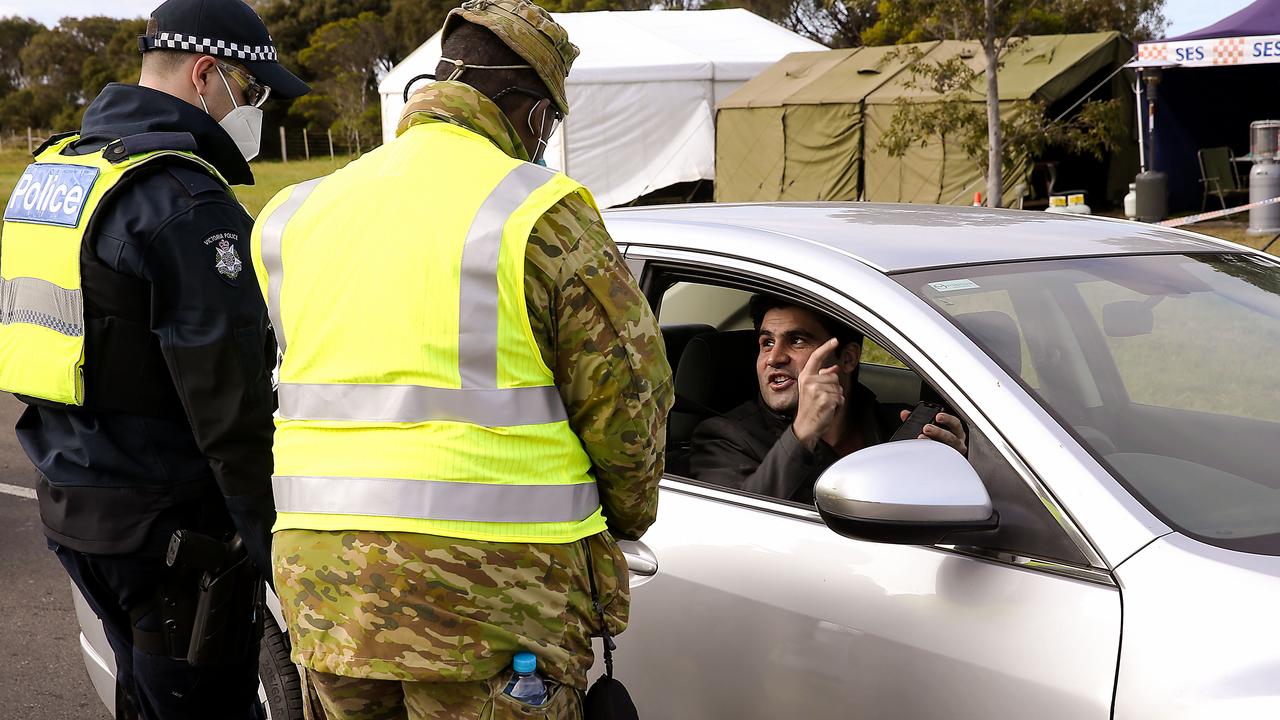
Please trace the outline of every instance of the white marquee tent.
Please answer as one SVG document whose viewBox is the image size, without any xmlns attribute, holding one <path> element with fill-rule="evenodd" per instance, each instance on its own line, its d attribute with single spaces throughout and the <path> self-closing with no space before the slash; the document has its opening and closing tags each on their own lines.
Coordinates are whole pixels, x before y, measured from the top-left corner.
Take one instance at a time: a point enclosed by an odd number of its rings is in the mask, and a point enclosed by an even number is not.
<svg viewBox="0 0 1280 720">
<path fill-rule="evenodd" d="M 582 52 L 566 81 L 571 114 L 550 142 L 546 155 L 549 166 L 566 171 L 588 187 L 603 208 L 623 204 L 650 192 L 676 183 L 714 178 L 714 104 L 789 53 L 826 48 L 740 8 L 723 10 L 554 13 Z M 393 139 L 406 85 L 417 74 L 434 72 L 440 56 L 439 32 L 387 74 L 380 84 L 384 140 Z"/>
</svg>

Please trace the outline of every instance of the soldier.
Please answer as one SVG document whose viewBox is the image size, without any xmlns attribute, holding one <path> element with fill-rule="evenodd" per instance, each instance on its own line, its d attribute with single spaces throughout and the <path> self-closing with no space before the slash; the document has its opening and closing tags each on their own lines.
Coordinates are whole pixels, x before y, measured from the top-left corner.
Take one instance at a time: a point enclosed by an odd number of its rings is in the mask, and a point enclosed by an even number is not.
<svg viewBox="0 0 1280 720">
<path fill-rule="evenodd" d="M 296 97 L 310 88 L 278 64 L 270 35 L 260 18 L 242 0 L 169 0 L 156 9 L 139 44 L 143 57 L 139 85 L 109 84 L 86 110 L 81 130 L 52 137 L 19 181 L 5 211 L 0 291 L 0 389 L 18 393 L 29 405 L 16 426 L 20 444 L 40 472 L 39 508 L 48 542 L 104 626 L 115 656 L 118 718 L 259 718 L 256 623 L 248 610 L 213 636 L 231 645 L 208 667 L 187 663 L 198 576 L 177 575 L 165 565 L 167 545 L 177 529 L 210 537 L 214 547 L 237 530 L 251 558 L 266 571 L 274 512 L 270 486 L 273 401 L 268 370 L 275 354 L 263 303 L 246 268 L 251 220 L 228 186 L 254 182 L 248 162 L 258 151 L 263 103 L 270 97 Z M 235 600 L 248 609 L 263 584 L 243 580 Z"/>
<path fill-rule="evenodd" d="M 611 632 L 621 632 L 628 617 L 627 567 L 614 538 L 638 539 L 655 517 L 667 413 L 673 400 L 671 373 L 655 320 L 583 186 L 538 164 L 557 121 L 569 111 L 564 80 L 578 50 L 548 13 L 524 0 L 469 0 L 445 19 L 439 79 L 413 95 L 399 122 L 396 139 L 330 176 L 284 190 L 266 206 L 254 233 L 254 262 L 282 352 L 275 454 L 275 577 L 297 661 L 328 719 L 580 717 L 593 636 L 603 631 L 590 599 L 593 573 Z M 546 704 L 530 708 L 503 694 L 517 651 L 532 651 L 550 688 Z"/>
</svg>

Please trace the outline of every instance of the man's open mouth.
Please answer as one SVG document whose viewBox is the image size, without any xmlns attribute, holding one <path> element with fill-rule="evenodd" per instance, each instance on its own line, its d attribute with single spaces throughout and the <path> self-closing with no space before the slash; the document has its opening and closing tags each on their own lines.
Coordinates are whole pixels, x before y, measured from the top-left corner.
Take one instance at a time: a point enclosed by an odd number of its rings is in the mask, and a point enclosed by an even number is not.
<svg viewBox="0 0 1280 720">
<path fill-rule="evenodd" d="M 771 390 L 778 391 L 789 389 L 795 382 L 795 378 L 785 373 L 770 373 L 767 377 L 768 385 Z"/>
</svg>

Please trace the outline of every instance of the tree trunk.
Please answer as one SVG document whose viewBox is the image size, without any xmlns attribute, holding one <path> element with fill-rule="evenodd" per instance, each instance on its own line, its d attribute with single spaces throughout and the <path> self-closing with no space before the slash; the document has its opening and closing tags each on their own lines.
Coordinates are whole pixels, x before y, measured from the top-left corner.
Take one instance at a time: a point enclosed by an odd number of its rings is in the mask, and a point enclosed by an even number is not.
<svg viewBox="0 0 1280 720">
<path fill-rule="evenodd" d="M 1003 178 L 1002 168 L 1003 142 L 1000 118 L 1000 102 L 998 86 L 998 74 L 999 60 L 996 39 L 996 21 L 995 0 L 985 0 L 985 30 L 983 46 L 986 61 L 988 138 L 989 150 L 987 182 L 987 206 L 992 207 L 1001 207 L 1003 199 Z"/>
</svg>

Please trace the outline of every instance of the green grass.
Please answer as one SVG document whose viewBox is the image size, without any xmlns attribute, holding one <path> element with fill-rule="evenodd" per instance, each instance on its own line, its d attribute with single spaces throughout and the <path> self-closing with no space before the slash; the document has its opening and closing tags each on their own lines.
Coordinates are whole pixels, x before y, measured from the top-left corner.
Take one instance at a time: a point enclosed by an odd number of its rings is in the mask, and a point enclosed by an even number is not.
<svg viewBox="0 0 1280 720">
<path fill-rule="evenodd" d="M 252 166 L 256 182 L 254 186 L 239 186 L 234 189 L 237 196 L 255 218 L 266 203 L 280 190 L 284 187 L 333 172 L 349 162 L 350 158 L 338 157 L 335 162 L 326 158 L 307 161 L 293 161 L 286 163 L 275 161 L 254 162 Z"/>
<path fill-rule="evenodd" d="M 0 152 L 0 196 L 7 202 L 14 186 L 26 165 L 31 162 L 31 156 L 23 150 L 16 150 L 7 148 Z"/>
<path fill-rule="evenodd" d="M 349 158 L 339 157 L 333 162 L 327 158 L 285 163 L 274 161 L 255 162 L 251 165 L 257 182 L 252 186 L 238 186 L 233 189 L 239 199 L 255 217 L 265 204 L 281 189 L 289 185 L 330 173 L 349 162 Z M 7 200 L 18 178 L 32 157 L 23 149 L 6 149 L 0 152 L 0 198 Z"/>
</svg>

